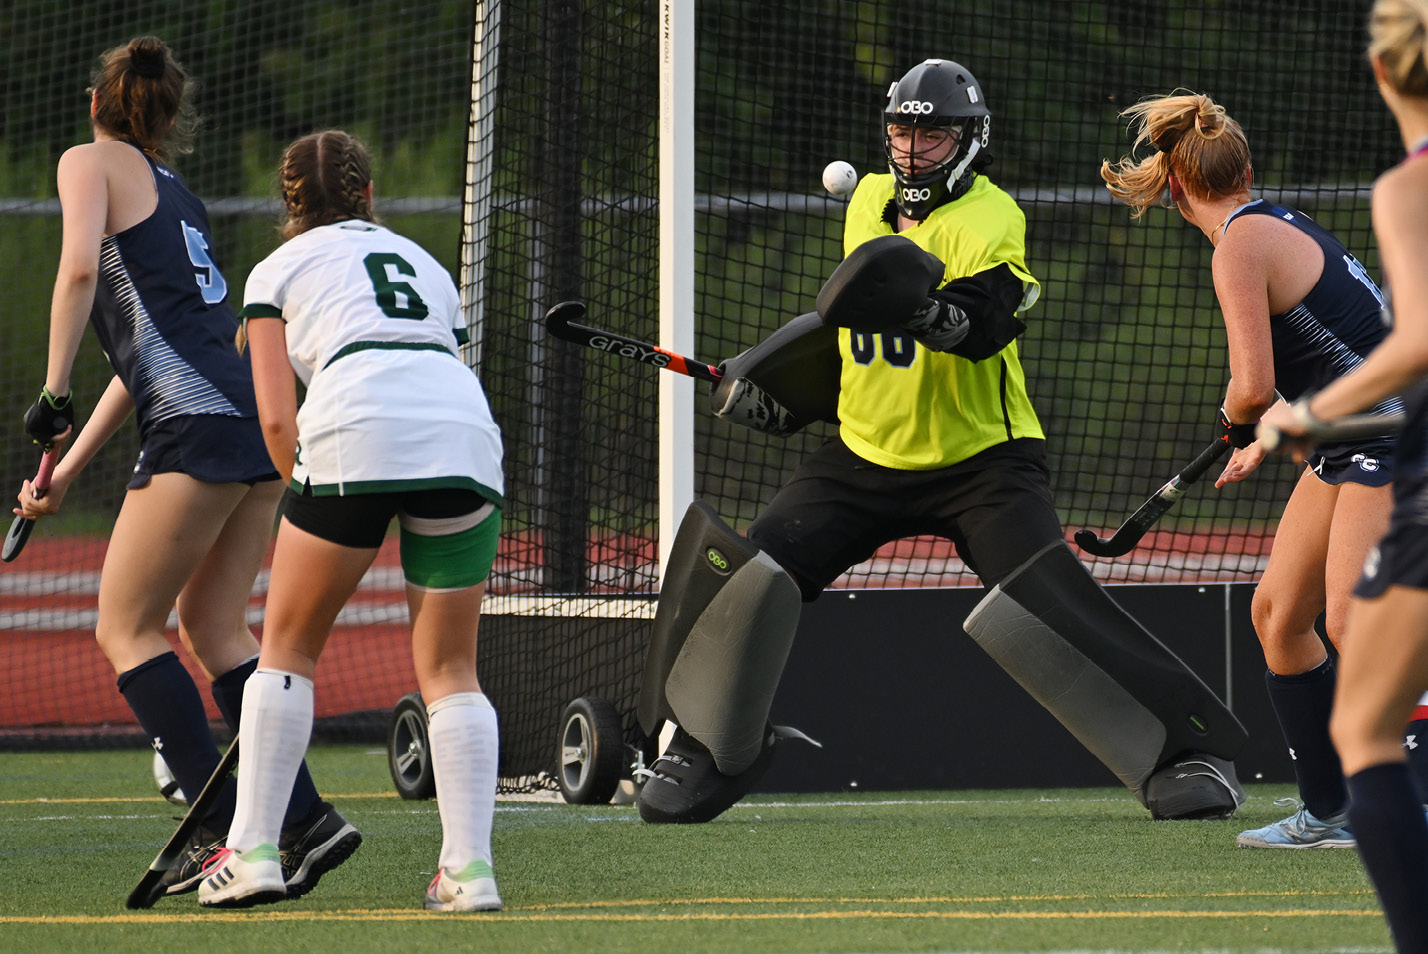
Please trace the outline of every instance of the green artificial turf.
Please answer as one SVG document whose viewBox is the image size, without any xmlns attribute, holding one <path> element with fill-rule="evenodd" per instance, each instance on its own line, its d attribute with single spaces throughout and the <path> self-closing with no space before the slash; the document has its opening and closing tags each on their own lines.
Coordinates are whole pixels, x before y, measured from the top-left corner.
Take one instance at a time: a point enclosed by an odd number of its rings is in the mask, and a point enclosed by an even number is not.
<svg viewBox="0 0 1428 954">
<path fill-rule="evenodd" d="M 1391 951 L 1388 933 L 1355 851 L 1256 851 L 1235 848 L 1235 833 L 1287 815 L 1273 800 L 1291 794 L 1288 786 L 1255 786 L 1236 820 L 1213 822 L 1156 822 L 1122 789 L 907 792 L 751 797 L 710 824 L 687 826 L 646 826 L 632 806 L 569 806 L 556 801 L 501 801 L 495 818 L 495 867 L 507 909 L 499 913 L 452 915 L 424 912 L 420 902 L 436 863 L 441 831 L 435 802 L 402 802 L 393 792 L 382 750 L 337 745 L 314 749 L 309 760 L 319 787 L 364 834 L 362 849 L 304 899 L 244 911 L 202 912 L 194 894 L 161 900 L 151 911 L 127 912 L 123 899 L 174 827 L 177 809 L 157 797 L 146 751 L 0 753 L 0 951 L 151 952 L 197 949 L 365 954 L 372 952 L 672 952 L 1133 951 Z"/>
</svg>

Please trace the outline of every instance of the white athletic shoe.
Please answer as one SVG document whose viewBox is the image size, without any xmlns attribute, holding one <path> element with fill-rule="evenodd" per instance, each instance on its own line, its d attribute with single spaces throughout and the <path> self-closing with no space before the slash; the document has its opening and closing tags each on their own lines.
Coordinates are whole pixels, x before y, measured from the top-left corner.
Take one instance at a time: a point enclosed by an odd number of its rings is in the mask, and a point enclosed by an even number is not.
<svg viewBox="0 0 1428 954">
<path fill-rule="evenodd" d="M 199 905 L 206 907 L 240 908 L 279 901 L 286 897 L 286 885 L 279 852 L 275 845 L 261 844 L 241 855 L 227 847 L 220 850 L 207 866 L 198 889 Z"/>
<path fill-rule="evenodd" d="M 1309 812 L 1307 808 L 1301 807 L 1293 815 L 1262 828 L 1245 831 L 1238 835 L 1236 842 L 1239 847 L 1292 849 L 1355 848 L 1356 840 L 1346 827 L 1347 817 L 1342 813 L 1323 820 Z M 1275 805 L 1298 805 L 1295 799 L 1277 799 Z"/>
<path fill-rule="evenodd" d="M 426 910 L 449 911 L 497 911 L 502 909 L 503 903 L 498 891 L 491 865 L 478 859 L 467 865 L 460 873 L 452 874 L 440 868 L 428 889 L 425 900 Z"/>
</svg>

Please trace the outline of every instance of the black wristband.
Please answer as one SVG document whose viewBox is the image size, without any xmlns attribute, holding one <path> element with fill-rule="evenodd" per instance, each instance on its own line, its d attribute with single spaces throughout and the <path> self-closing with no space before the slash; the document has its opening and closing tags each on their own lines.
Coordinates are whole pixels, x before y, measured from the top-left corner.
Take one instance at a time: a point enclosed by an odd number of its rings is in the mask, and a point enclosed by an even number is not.
<svg viewBox="0 0 1428 954">
<path fill-rule="evenodd" d="M 41 395 L 24 414 L 24 431 L 37 443 L 47 446 L 74 423 L 72 392 L 57 398 L 50 393 L 47 388 L 42 388 Z"/>
<path fill-rule="evenodd" d="M 1255 423 L 1236 424 L 1231 422 L 1222 407 L 1219 413 L 1218 422 L 1220 429 L 1220 439 L 1230 444 L 1238 450 L 1249 446 L 1255 442 L 1257 438 Z"/>
</svg>

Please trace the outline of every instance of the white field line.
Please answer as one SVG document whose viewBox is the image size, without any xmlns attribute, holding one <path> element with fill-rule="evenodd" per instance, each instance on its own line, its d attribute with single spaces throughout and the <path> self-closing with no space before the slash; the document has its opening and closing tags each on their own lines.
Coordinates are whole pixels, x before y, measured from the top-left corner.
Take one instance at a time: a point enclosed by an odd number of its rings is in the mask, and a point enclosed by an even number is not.
<svg viewBox="0 0 1428 954">
<path fill-rule="evenodd" d="M 1154 567 L 1140 561 L 1090 560 L 1084 564 L 1103 583 L 1177 583 L 1186 577 L 1203 584 L 1240 580 L 1261 573 L 1268 558 L 1246 554 L 1161 554 L 1165 562 Z M 654 597 L 528 596 L 521 594 L 499 594 L 485 598 L 483 613 L 510 616 L 611 618 L 654 618 Z M 337 626 L 357 627 L 399 625 L 407 622 L 406 589 L 400 567 L 372 567 L 357 586 L 357 596 L 337 615 Z M 924 587 L 946 578 L 973 579 L 958 558 L 926 557 L 879 557 L 834 581 L 834 588 L 858 588 L 872 579 L 900 587 Z M 0 598 L 93 597 L 99 593 L 99 573 L 20 573 L 0 575 Z M 23 610 L 0 610 L 0 633 L 52 633 L 94 629 L 98 612 L 92 607 L 42 607 Z M 613 585 L 655 576 L 653 567 L 605 567 L 597 575 Z M 253 597 L 262 598 L 268 589 L 268 573 L 265 569 L 254 584 Z M 248 610 L 248 625 L 263 624 L 263 608 L 260 603 Z M 169 614 L 169 628 L 177 627 L 177 614 Z"/>
<path fill-rule="evenodd" d="M 1085 563 L 1102 583 L 1179 582 L 1188 574 L 1201 584 L 1239 580 L 1263 571 L 1267 557 L 1228 554 L 1187 554 L 1167 557 L 1164 565 L 1098 560 Z M 653 597 L 539 596 L 511 594 L 488 596 L 482 609 L 486 614 L 550 617 L 652 619 L 656 608 Z M 358 597 L 343 609 L 336 620 L 339 627 L 402 624 L 407 620 L 402 571 L 399 567 L 383 566 L 370 569 L 358 586 Z M 966 573 L 965 566 L 957 559 L 901 557 L 874 560 L 839 578 L 833 588 L 844 588 L 875 579 L 897 586 L 917 586 Z M 52 596 L 96 596 L 98 591 L 98 572 L 56 573 L 17 572 L 0 575 L 0 598 L 32 598 Z M 0 611 L 0 632 L 42 633 L 93 629 L 97 615 L 93 608 L 58 607 Z M 608 568 L 604 576 L 623 581 L 645 578 L 639 568 Z M 255 599 L 268 592 L 268 572 L 263 570 L 254 586 Z M 248 624 L 257 626 L 264 619 L 261 604 L 248 611 Z M 177 627 L 176 614 L 169 615 L 169 628 Z"/>
<path fill-rule="evenodd" d="M 655 605 L 652 598 L 631 598 L 498 595 L 486 598 L 482 610 L 487 614 L 553 617 L 653 618 Z M 355 598 L 338 615 L 336 625 L 353 627 L 407 623 L 404 577 L 399 567 L 373 567 L 362 579 Z M 63 596 L 97 596 L 100 576 L 97 572 L 65 573 L 17 573 L 0 575 L 0 598 L 29 598 Z M 38 633 L 92 630 L 97 622 L 97 610 L 92 607 L 45 607 L 32 609 L 0 611 L 0 632 Z M 261 598 L 268 590 L 269 575 L 266 570 L 259 575 L 254 588 L 254 598 Z M 265 617 L 260 603 L 247 610 L 248 625 L 260 625 Z M 170 613 L 167 624 L 170 629 L 177 628 L 177 613 Z"/>
<path fill-rule="evenodd" d="M 1243 579 L 1246 574 L 1257 574 L 1263 571 L 1268 556 L 1249 554 L 1213 553 L 1205 554 L 1165 554 L 1154 564 L 1135 558 L 1127 560 L 1089 559 L 1082 561 L 1097 578 L 1107 582 L 1141 582 L 1180 581 L 1185 574 L 1194 574 L 1194 582 L 1219 582 L 1221 577 Z M 928 557 L 878 557 L 842 575 L 833 587 L 838 588 L 850 581 L 886 580 L 896 584 L 971 575 L 964 564 L 956 558 Z M 64 573 L 20 572 L 0 573 L 0 597 L 80 596 L 97 594 L 100 574 L 96 571 Z M 402 594 L 405 588 L 401 568 L 394 566 L 371 567 L 358 586 L 358 593 Z M 629 580 L 658 578 L 654 565 L 609 566 L 608 572 L 599 576 Z M 254 596 L 262 596 L 268 591 L 269 571 L 263 570 L 255 580 Z M 575 603 L 607 603 L 610 599 L 582 598 Z M 516 595 L 508 597 L 491 596 L 488 600 L 527 598 Z M 540 579 L 524 581 L 538 587 Z M 521 575 L 515 575 L 512 582 L 523 582 Z M 591 579 L 596 584 L 604 579 Z"/>
</svg>

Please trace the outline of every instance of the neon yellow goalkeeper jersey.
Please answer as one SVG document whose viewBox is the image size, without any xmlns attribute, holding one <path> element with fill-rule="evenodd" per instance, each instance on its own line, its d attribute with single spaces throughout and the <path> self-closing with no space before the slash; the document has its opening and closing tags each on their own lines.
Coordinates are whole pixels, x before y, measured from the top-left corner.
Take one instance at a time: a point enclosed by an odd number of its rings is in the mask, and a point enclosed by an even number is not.
<svg viewBox="0 0 1428 954">
<path fill-rule="evenodd" d="M 1028 396 L 1015 340 L 997 354 L 978 362 L 926 349 L 905 332 L 866 333 L 840 329 L 841 374 L 839 403 L 840 435 L 849 448 L 868 461 L 895 469 L 924 470 L 949 466 L 1009 439 L 1045 437 Z M 924 221 L 899 233 L 940 258 L 947 265 L 943 283 L 1006 264 L 1025 286 L 1020 310 L 1030 307 L 1039 293 L 1039 285 L 1025 267 L 1025 217 L 1010 196 L 982 176 L 977 176 L 970 190 L 959 199 L 935 209 Z M 853 194 L 847 213 L 844 236 L 845 255 L 867 240 L 894 232 L 884 213 L 893 198 L 894 181 L 891 174 L 865 175 Z"/>
</svg>

